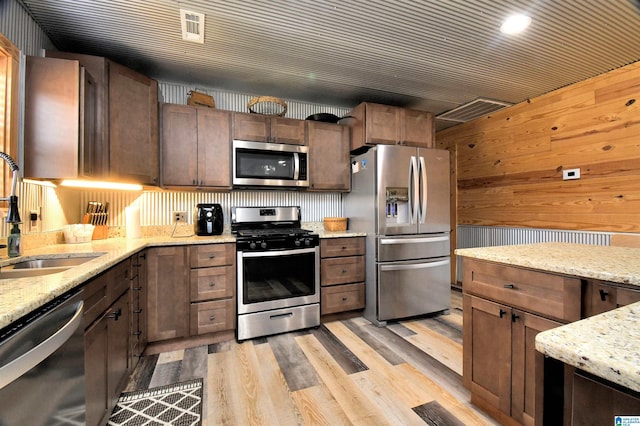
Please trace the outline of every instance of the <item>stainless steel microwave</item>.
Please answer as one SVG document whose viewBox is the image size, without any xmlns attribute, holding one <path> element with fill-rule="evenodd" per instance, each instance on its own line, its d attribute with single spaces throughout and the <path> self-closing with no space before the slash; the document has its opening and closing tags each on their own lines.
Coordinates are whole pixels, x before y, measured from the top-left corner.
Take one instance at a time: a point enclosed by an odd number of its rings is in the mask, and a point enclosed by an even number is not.
<svg viewBox="0 0 640 426">
<path fill-rule="evenodd" d="M 232 160 L 233 164 L 233 186 L 260 187 L 264 186 L 279 187 L 298 187 L 303 188 L 309 186 L 308 171 L 308 147 L 304 146 L 237 140 L 233 140 Z"/>
</svg>

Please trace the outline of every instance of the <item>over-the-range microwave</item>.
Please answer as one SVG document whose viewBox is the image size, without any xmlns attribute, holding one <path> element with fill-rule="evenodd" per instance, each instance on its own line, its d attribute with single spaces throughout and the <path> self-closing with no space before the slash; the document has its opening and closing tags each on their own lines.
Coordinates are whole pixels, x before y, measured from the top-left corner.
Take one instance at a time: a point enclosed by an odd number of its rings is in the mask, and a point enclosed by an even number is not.
<svg viewBox="0 0 640 426">
<path fill-rule="evenodd" d="M 308 146 L 303 146 L 238 140 L 233 140 L 232 158 L 233 166 L 233 186 L 258 187 L 270 186 L 275 187 L 283 187 L 304 188 L 309 186 L 308 171 Z"/>
</svg>

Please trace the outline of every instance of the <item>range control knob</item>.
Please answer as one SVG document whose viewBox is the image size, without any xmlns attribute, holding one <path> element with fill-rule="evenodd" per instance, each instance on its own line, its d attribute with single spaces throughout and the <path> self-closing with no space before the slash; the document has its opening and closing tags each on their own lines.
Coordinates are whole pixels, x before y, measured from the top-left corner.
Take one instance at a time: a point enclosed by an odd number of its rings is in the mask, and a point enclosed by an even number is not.
<svg viewBox="0 0 640 426">
<path fill-rule="evenodd" d="M 256 247 L 256 243 L 252 241 L 251 243 L 250 241 L 249 248 L 251 249 L 255 249 Z"/>
<path fill-rule="evenodd" d="M 260 246 L 262 249 L 266 249 L 267 247 L 267 243 L 264 241 L 263 240 L 260 244 Z"/>
<path fill-rule="evenodd" d="M 305 246 L 310 246 L 311 244 L 311 239 L 309 238 L 307 238 L 304 240 Z"/>
<path fill-rule="evenodd" d="M 294 245 L 297 247 L 301 246 L 301 240 L 297 239 L 294 241 Z"/>
</svg>

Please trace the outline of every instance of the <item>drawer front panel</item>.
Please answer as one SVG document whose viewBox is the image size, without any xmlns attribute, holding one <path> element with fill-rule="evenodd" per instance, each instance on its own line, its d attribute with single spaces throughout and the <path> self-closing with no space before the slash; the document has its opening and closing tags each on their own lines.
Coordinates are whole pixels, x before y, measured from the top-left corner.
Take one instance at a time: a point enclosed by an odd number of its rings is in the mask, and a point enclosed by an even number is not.
<svg viewBox="0 0 640 426">
<path fill-rule="evenodd" d="M 235 257 L 235 244 L 211 244 L 207 245 L 190 246 L 190 268 L 196 268 L 211 267 L 220 266 L 233 265 Z"/>
<path fill-rule="evenodd" d="M 341 257 L 337 258 L 321 259 L 321 285 L 326 286 L 349 283 L 360 282 L 365 280 L 365 263 L 364 256 L 353 256 L 351 257 Z"/>
<path fill-rule="evenodd" d="M 84 286 L 84 317 L 83 324 L 85 328 L 87 327 L 103 313 L 109 305 L 107 303 L 107 299 L 106 280 L 99 276 L 98 278 L 94 279 Z"/>
<path fill-rule="evenodd" d="M 225 300 L 194 303 L 191 304 L 190 321 L 190 331 L 192 336 L 197 335 L 228 330 L 233 330 L 235 319 L 234 299 L 227 299 Z"/>
<path fill-rule="evenodd" d="M 363 309 L 365 305 L 365 287 L 364 283 L 358 283 L 322 288 L 321 291 L 321 315 L 348 311 L 358 309 Z"/>
<path fill-rule="evenodd" d="M 573 278 L 498 264 L 463 258 L 463 290 L 467 293 L 489 299 L 544 316 L 565 321 L 574 321 L 581 318 L 581 279 Z"/>
<path fill-rule="evenodd" d="M 192 269 L 190 273 L 190 282 L 191 302 L 233 297 L 236 283 L 235 272 L 235 266 L 227 266 L 223 267 Z"/>
<path fill-rule="evenodd" d="M 365 254 L 365 239 L 362 237 L 351 237 L 347 238 L 340 238 L 320 239 L 320 253 L 322 258 L 333 257 L 363 255 Z"/>
<path fill-rule="evenodd" d="M 125 291 L 130 287 L 130 264 L 129 259 L 120 263 L 107 271 L 105 275 L 108 276 L 107 287 L 107 295 L 109 304 L 113 303 Z"/>
</svg>

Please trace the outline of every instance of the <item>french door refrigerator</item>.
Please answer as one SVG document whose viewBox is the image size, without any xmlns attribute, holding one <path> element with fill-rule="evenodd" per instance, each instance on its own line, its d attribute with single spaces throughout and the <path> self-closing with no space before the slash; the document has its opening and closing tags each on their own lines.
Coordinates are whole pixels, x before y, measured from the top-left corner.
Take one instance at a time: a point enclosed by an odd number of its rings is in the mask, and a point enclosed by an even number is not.
<svg viewBox="0 0 640 426">
<path fill-rule="evenodd" d="M 388 145 L 377 145 L 362 154 L 351 157 L 352 191 L 344 196 L 344 211 L 349 220 L 349 230 L 367 233 L 366 258 L 366 304 L 364 316 L 378 326 L 384 326 L 388 320 L 398 319 L 449 310 L 450 306 L 450 223 L 449 152 L 445 150 Z"/>
</svg>

